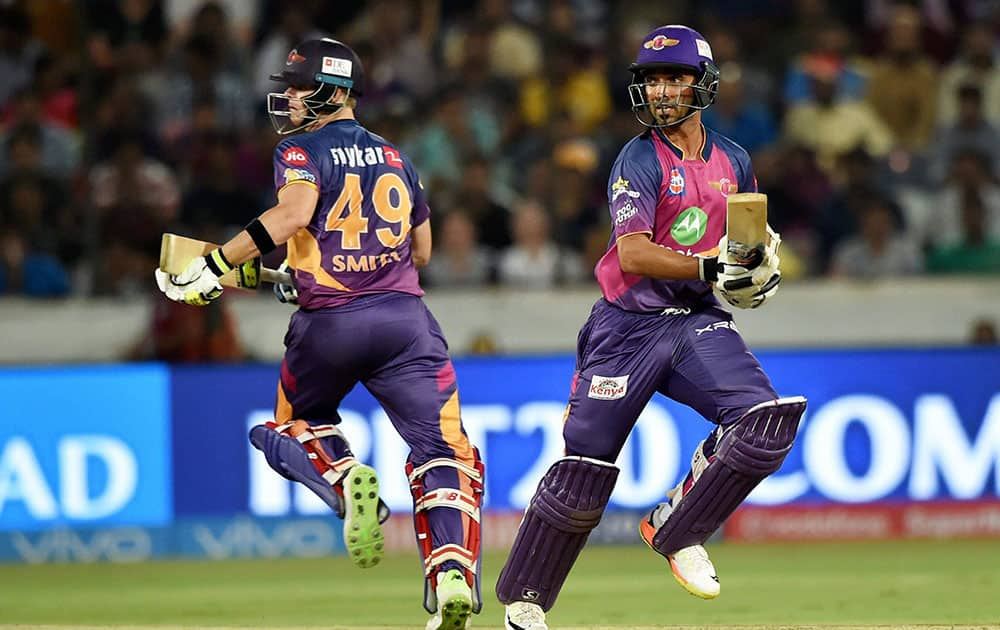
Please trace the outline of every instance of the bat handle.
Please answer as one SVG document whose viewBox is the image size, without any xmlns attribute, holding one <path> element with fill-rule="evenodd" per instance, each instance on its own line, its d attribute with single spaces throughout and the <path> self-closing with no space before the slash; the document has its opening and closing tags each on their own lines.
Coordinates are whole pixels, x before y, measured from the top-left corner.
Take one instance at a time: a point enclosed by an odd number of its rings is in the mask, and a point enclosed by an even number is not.
<svg viewBox="0 0 1000 630">
<path fill-rule="evenodd" d="M 264 267 L 266 268 L 261 268 L 260 275 L 261 281 L 276 284 L 281 284 L 292 285 L 292 279 L 290 273 L 279 271 Z"/>
</svg>

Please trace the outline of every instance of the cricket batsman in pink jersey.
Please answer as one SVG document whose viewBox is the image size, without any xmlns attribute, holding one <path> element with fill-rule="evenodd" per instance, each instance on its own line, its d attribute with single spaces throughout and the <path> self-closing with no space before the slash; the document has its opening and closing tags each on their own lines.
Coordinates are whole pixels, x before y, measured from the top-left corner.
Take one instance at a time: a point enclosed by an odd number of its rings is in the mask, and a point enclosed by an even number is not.
<svg viewBox="0 0 1000 630">
<path fill-rule="evenodd" d="M 721 585 L 703 544 L 765 477 L 777 471 L 791 447 L 807 401 L 802 397 L 780 398 L 715 295 L 716 290 L 733 306 L 757 308 L 775 295 L 780 279 L 777 250 L 780 239 L 772 232 L 764 254 L 742 265 L 729 255 L 725 237 L 727 195 L 757 190 L 749 155 L 741 146 L 702 125 L 700 112 L 715 102 L 720 76 L 708 42 L 696 31 L 681 25 L 658 27 L 644 39 L 631 70 L 630 98 L 638 119 L 647 129 L 623 147 L 611 171 L 607 193 L 614 231 L 607 251 L 594 270 L 603 294 L 578 335 L 577 362 L 564 426 L 565 456 L 550 467 L 530 502 L 495 590 L 506 607 L 505 627 L 511 630 L 546 630 L 545 618 L 591 530 L 598 524 L 613 491 L 619 469 L 613 464 L 644 407 L 656 392 L 690 406 L 717 426 L 697 448 L 687 475 L 640 524 L 641 539 L 665 558 L 675 578 L 690 593 L 708 599 L 718 596 Z"/>
<path fill-rule="evenodd" d="M 279 299 L 299 304 L 287 330 L 274 421 L 251 429 L 250 440 L 280 475 L 306 485 L 344 519 L 344 540 L 351 559 L 362 569 L 376 565 L 385 551 L 381 523 L 390 515 L 379 497 L 376 470 L 357 461 L 339 427 L 338 405 L 359 381 L 375 396 L 411 450 L 406 465 L 414 506 L 414 523 L 423 564 L 424 606 L 431 615 L 426 630 L 463 630 L 480 609 L 480 509 L 484 467 L 462 424 L 455 374 L 440 327 L 422 300 L 416 267 L 426 264 L 431 254 L 430 211 L 413 164 L 394 144 L 359 125 L 353 114 L 365 82 L 361 62 L 353 50 L 333 38 L 304 41 L 289 53 L 283 70 L 271 77 L 288 87 L 268 96 L 268 109 L 278 134 L 289 135 L 274 150 L 274 170 L 278 202 L 225 245 L 196 260 L 175 277 L 156 271 L 158 285 L 170 299 L 203 306 L 221 294 L 220 275 L 285 243 L 295 284 L 276 287 Z"/>
</svg>

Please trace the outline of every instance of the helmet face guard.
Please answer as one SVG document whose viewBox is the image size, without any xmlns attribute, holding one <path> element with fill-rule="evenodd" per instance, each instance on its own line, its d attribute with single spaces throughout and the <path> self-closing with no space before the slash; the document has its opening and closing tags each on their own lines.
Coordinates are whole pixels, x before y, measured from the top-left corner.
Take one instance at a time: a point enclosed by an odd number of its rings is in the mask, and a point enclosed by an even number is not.
<svg viewBox="0 0 1000 630">
<path fill-rule="evenodd" d="M 657 28 L 646 37 L 640 48 L 635 61 L 629 68 L 633 75 L 633 80 L 628 88 L 632 109 L 640 123 L 648 127 L 664 127 L 677 125 L 714 103 L 719 89 L 720 72 L 713 58 L 711 48 L 702 35 L 686 26 L 678 25 L 668 25 Z M 679 95 L 673 102 L 661 98 L 651 102 L 648 88 L 652 85 L 690 87 L 693 91 L 692 103 L 681 103 Z M 652 71 L 679 71 L 694 75 L 695 79 L 692 84 L 649 82 L 646 78 Z M 652 109 L 664 104 L 686 107 L 689 111 L 677 120 L 669 122 L 659 122 Z"/>
<path fill-rule="evenodd" d="M 329 101 L 336 92 L 336 88 L 323 83 L 319 88 L 310 94 L 300 98 L 291 97 L 284 93 L 271 92 L 267 96 L 267 110 L 273 127 L 278 135 L 289 135 L 302 131 L 321 116 L 337 112 L 343 107 L 351 93 L 350 88 L 345 89 L 347 93 L 342 103 L 333 103 Z M 293 105 L 293 101 L 301 101 L 303 107 L 297 111 Z"/>
<path fill-rule="evenodd" d="M 267 108 L 272 124 L 279 135 L 286 135 L 303 130 L 320 117 L 340 110 L 351 96 L 360 97 L 363 90 L 364 71 L 360 60 L 351 48 L 334 39 L 324 38 L 303 42 L 289 52 L 284 70 L 269 77 L 299 90 L 312 90 L 309 94 L 300 98 L 291 97 L 279 91 L 267 94 Z M 345 92 L 344 100 L 338 103 L 331 102 L 339 87 Z"/>
<path fill-rule="evenodd" d="M 701 70 L 688 67 L 679 68 L 686 73 L 694 74 L 696 78 L 695 83 L 651 82 L 646 80 L 646 74 L 662 68 L 667 70 L 666 66 L 651 66 L 639 68 L 632 67 L 633 81 L 628 87 L 632 110 L 641 124 L 648 127 L 658 128 L 678 125 L 692 116 L 697 112 L 706 109 L 715 102 L 719 86 L 720 72 L 714 63 L 706 62 Z M 649 87 L 666 86 L 690 87 L 693 91 L 693 101 L 689 103 L 681 103 L 679 95 L 671 102 L 665 98 L 649 101 Z M 659 122 L 653 112 L 654 107 L 664 104 L 671 104 L 688 108 L 688 112 L 678 119 L 670 122 Z M 680 67 L 672 66 L 675 70 Z"/>
</svg>

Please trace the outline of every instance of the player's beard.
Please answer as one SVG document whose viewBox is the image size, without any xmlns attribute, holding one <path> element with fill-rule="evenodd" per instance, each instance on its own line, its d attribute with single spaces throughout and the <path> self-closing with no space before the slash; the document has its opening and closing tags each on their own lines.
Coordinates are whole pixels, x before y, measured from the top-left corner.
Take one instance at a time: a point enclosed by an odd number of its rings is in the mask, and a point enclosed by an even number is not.
<svg viewBox="0 0 1000 630">
<path fill-rule="evenodd" d="M 674 98 L 669 98 L 665 97 L 651 102 L 648 106 L 653 119 L 658 125 L 665 126 L 669 126 L 675 124 L 690 113 L 691 108 L 690 103 L 682 94 Z"/>
</svg>

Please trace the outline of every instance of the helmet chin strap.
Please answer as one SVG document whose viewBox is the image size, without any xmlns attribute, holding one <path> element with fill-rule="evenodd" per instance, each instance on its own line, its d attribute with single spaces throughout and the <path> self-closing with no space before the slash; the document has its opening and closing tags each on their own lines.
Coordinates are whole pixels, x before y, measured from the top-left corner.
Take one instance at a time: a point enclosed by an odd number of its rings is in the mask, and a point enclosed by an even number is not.
<svg viewBox="0 0 1000 630">
<path fill-rule="evenodd" d="M 676 106 L 684 107 L 688 109 L 687 113 L 676 120 L 662 123 L 658 122 L 651 109 L 657 104 L 651 103 L 645 103 L 645 104 L 634 106 L 633 109 L 636 119 L 643 125 L 649 128 L 663 128 L 676 126 L 687 120 L 703 109 L 687 103 L 676 103 Z M 642 116 L 644 110 L 649 114 L 650 121 L 645 120 Z"/>
</svg>

